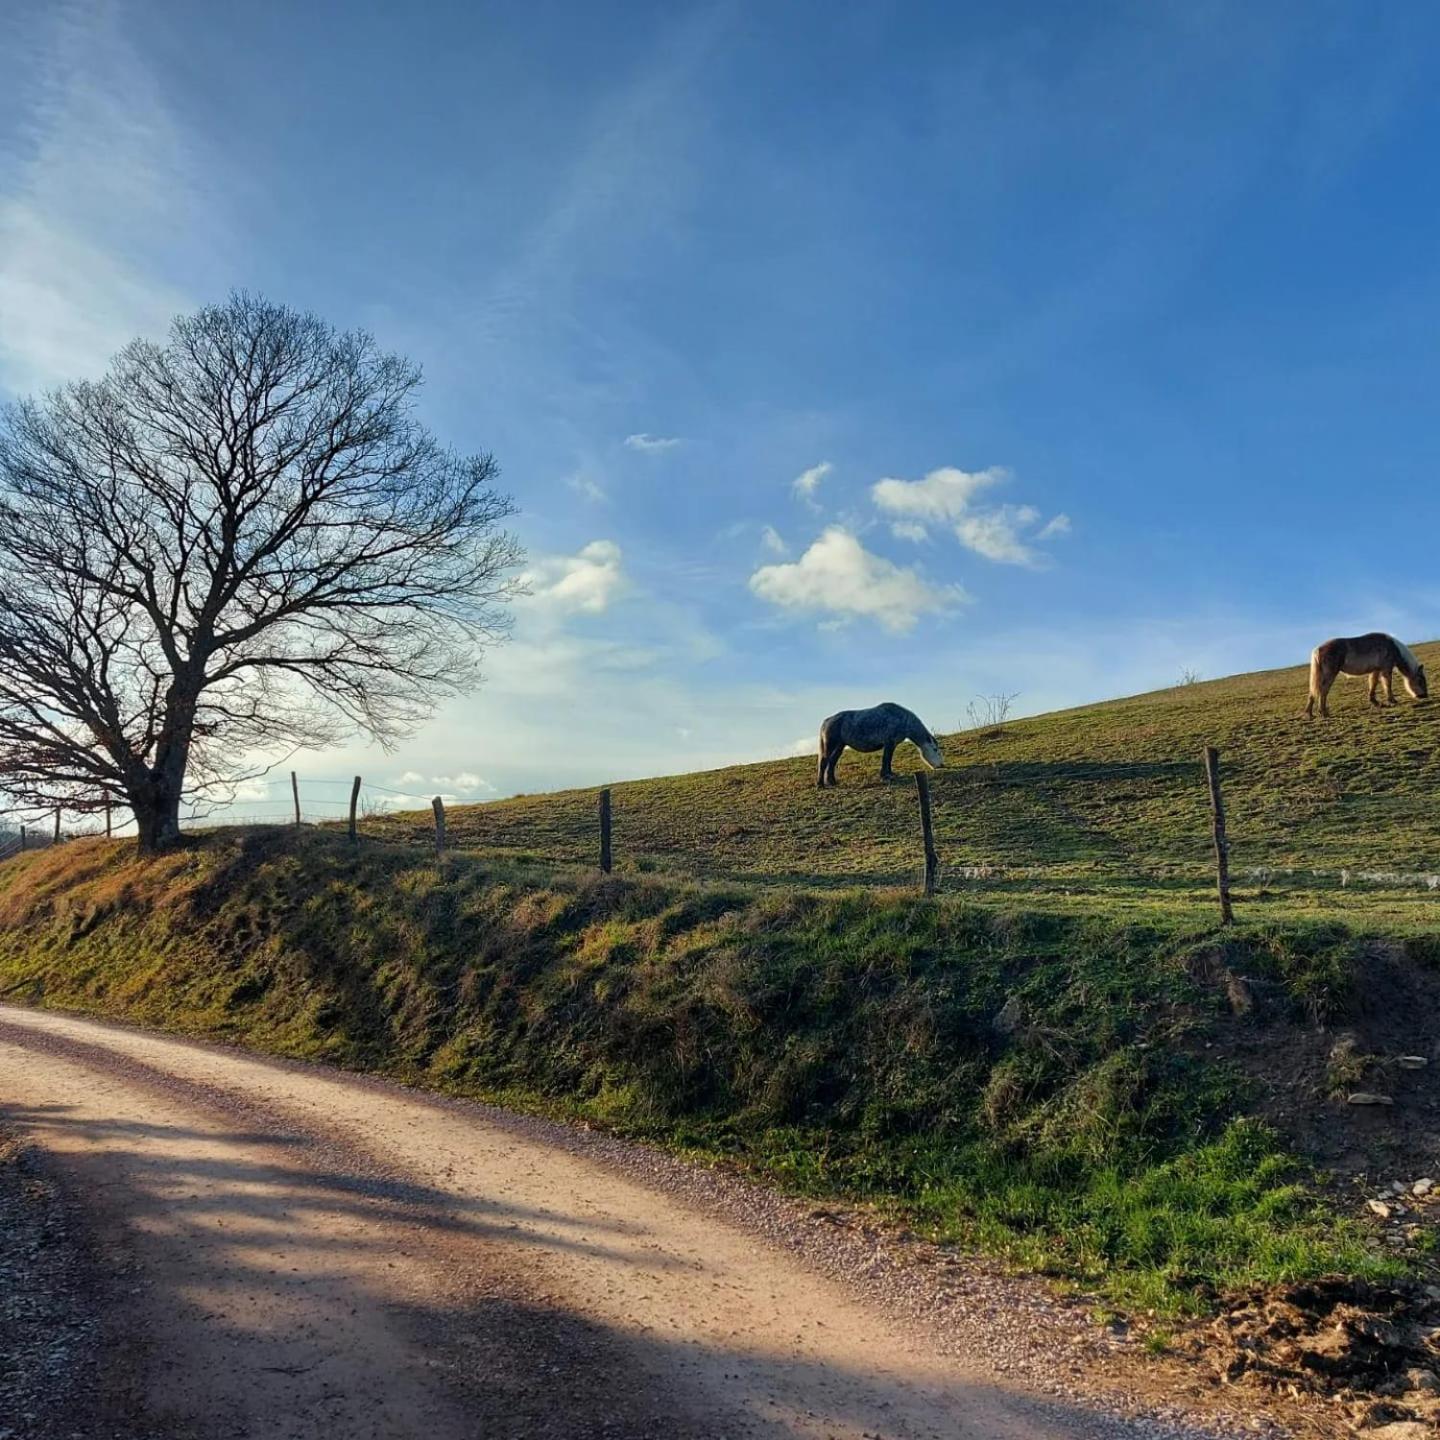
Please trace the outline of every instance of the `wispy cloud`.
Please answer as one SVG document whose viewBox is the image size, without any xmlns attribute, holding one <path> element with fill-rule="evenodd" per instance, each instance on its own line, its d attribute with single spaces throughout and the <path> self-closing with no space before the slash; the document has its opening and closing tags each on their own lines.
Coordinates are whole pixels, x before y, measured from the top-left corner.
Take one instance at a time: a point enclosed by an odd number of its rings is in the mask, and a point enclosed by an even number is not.
<svg viewBox="0 0 1440 1440">
<path fill-rule="evenodd" d="M 595 540 L 573 555 L 541 557 L 532 561 L 521 578 L 530 592 L 524 603 L 527 607 L 543 607 L 557 613 L 602 613 L 623 590 L 625 583 L 620 546 L 610 540 Z"/>
<path fill-rule="evenodd" d="M 491 340 L 509 345 L 533 331 L 537 317 L 558 316 L 569 323 L 569 299 L 584 274 L 610 248 L 623 248 L 684 200 L 695 180 L 692 135 L 696 85 L 730 19 L 727 7 L 709 5 L 661 26 L 584 119 L 581 142 L 570 151 L 544 208 L 519 235 L 511 264 L 504 266 L 467 320 Z"/>
<path fill-rule="evenodd" d="M 784 555 L 789 552 L 789 547 L 776 529 L 772 526 L 767 524 L 761 530 L 761 543 L 766 550 L 773 554 Z"/>
<path fill-rule="evenodd" d="M 1035 525 L 1040 515 L 1034 507 L 1005 505 L 992 510 L 962 517 L 956 524 L 955 533 L 964 546 L 985 558 L 997 562 L 1033 567 L 1042 562 L 1040 554 L 1022 539 L 1022 533 Z"/>
<path fill-rule="evenodd" d="M 647 433 L 637 433 L 627 436 L 623 443 L 628 448 L 644 453 L 662 453 L 680 446 L 683 442 L 680 438 L 660 436 Z"/>
<path fill-rule="evenodd" d="M 1011 478 L 1002 466 L 970 473 L 954 467 L 942 467 L 913 482 L 889 477 L 874 484 L 870 496 L 881 511 L 904 518 L 891 522 L 892 533 L 898 538 L 919 542 L 928 538 L 927 522 L 948 524 L 962 545 L 991 562 L 1040 568 L 1048 563 L 1048 555 L 1036 548 L 1037 543 L 1066 534 L 1070 528 L 1069 516 L 1058 514 L 1039 529 L 1040 513 L 1033 505 L 1005 504 L 984 509 L 974 506 L 976 497 Z"/>
<path fill-rule="evenodd" d="M 816 496 L 820 483 L 833 469 L 831 462 L 823 461 L 804 471 L 792 481 L 792 490 L 796 496 L 815 509 L 819 508 Z"/>
<path fill-rule="evenodd" d="M 0 387 L 19 394 L 99 372 L 115 350 L 139 333 L 155 334 L 193 300 L 171 276 L 193 269 L 194 256 L 223 250 L 216 199 L 218 163 L 194 153 L 192 142 L 166 108 L 153 76 L 122 31 L 120 11 L 110 6 L 35 7 L 30 23 L 20 22 L 7 69 L 13 72 L 26 119 L 0 171 Z"/>
<path fill-rule="evenodd" d="M 592 503 L 601 504 L 608 502 L 608 492 L 587 466 L 582 466 L 565 479 L 568 487 Z"/>
<path fill-rule="evenodd" d="M 783 609 L 821 614 L 845 620 L 861 617 L 873 618 L 890 631 L 910 630 L 921 616 L 950 610 L 967 598 L 961 587 L 933 585 L 912 568 L 902 567 L 866 550 L 855 536 L 837 525 L 827 528 L 796 562 L 763 566 L 750 577 L 750 588 L 757 596 Z"/>
</svg>

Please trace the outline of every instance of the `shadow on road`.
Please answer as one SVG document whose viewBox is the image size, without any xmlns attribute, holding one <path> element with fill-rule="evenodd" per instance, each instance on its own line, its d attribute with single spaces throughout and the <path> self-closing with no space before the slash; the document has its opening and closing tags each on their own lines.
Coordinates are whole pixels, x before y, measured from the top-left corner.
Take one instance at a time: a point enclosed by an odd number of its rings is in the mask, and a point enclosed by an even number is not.
<svg viewBox="0 0 1440 1440">
<path fill-rule="evenodd" d="M 0 1120 L 37 1141 L 62 1184 L 85 1203 L 109 1267 L 98 1301 L 110 1339 L 97 1436 L 127 1404 L 166 1437 L 470 1437 L 898 1437 L 1089 1437 L 1142 1433 L 1081 1407 L 1032 1400 L 994 1385 L 964 1380 L 946 1363 L 899 1349 L 877 1315 L 873 1345 L 815 1343 L 835 1316 L 816 1314 L 811 1334 L 756 1333 L 741 1326 L 723 1340 L 678 1332 L 663 1308 L 599 1321 L 567 1299 L 565 1268 L 583 1256 L 629 1279 L 671 1272 L 687 1263 L 659 1252 L 646 1225 L 459 1193 L 399 1176 L 379 1158 L 285 1112 L 178 1078 L 104 1047 L 0 1023 L 0 1047 L 42 1051 L 96 1083 L 46 1103 L 0 1102 Z M 697 1266 L 696 1287 L 715 1283 Z"/>
</svg>

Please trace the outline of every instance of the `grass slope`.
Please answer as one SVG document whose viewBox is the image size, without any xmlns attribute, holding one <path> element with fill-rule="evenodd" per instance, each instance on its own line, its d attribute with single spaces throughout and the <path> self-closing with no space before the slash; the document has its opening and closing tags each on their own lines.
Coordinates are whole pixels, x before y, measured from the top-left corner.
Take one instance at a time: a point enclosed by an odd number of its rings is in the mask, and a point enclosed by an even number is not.
<svg viewBox="0 0 1440 1440">
<path fill-rule="evenodd" d="M 1209 928 L 1173 914 L 1138 922 L 955 897 L 932 902 L 890 891 L 699 885 L 655 875 L 609 877 L 459 856 L 440 867 L 416 848 L 350 844 L 331 832 L 222 831 L 151 862 L 124 844 L 82 840 L 0 866 L 0 996 L 114 1015 L 581 1116 L 703 1153 L 736 1157 L 797 1190 L 877 1201 L 935 1235 L 973 1242 L 1144 1306 L 1193 1310 L 1228 1288 L 1331 1271 L 1393 1275 L 1401 1262 L 1378 1255 L 1362 1226 L 1333 1214 L 1311 1186 L 1306 1167 L 1256 1115 L 1255 1087 L 1221 1043 L 1234 1027 L 1272 1023 L 1231 1014 L 1224 979 L 1239 967 L 1273 998 L 1274 1023 L 1342 1010 L 1363 979 L 1366 939 L 1339 925 L 1249 927 L 1221 945 Z"/>
<path fill-rule="evenodd" d="M 951 889 L 1044 896 L 1075 909 L 1194 907 L 1210 905 L 1209 807 L 1198 756 L 1206 743 L 1220 748 L 1235 870 L 1243 897 L 1292 913 L 1306 908 L 1372 916 L 1376 891 L 1386 891 L 1389 919 L 1399 927 L 1432 924 L 1437 910 L 1425 876 L 1440 874 L 1440 703 L 1414 704 L 1404 696 L 1393 710 L 1368 707 L 1361 682 L 1342 681 L 1333 694 L 1331 720 L 1305 720 L 1306 670 L 1298 667 L 1197 684 L 943 737 L 947 768 L 934 776 L 937 839 Z M 841 789 L 816 792 L 813 758 L 791 759 L 615 785 L 615 850 L 619 866 L 719 880 L 790 884 L 912 883 L 920 865 L 914 787 L 878 782 L 878 757 L 849 754 L 840 762 Z M 479 852 L 555 862 L 590 862 L 596 851 L 594 790 L 513 798 L 449 811 L 450 841 Z M 429 839 L 429 812 L 367 821 L 368 830 L 402 840 Z M 1416 650 L 1440 679 L 1440 642 Z M 902 770 L 919 764 L 907 746 L 896 760 Z"/>
</svg>

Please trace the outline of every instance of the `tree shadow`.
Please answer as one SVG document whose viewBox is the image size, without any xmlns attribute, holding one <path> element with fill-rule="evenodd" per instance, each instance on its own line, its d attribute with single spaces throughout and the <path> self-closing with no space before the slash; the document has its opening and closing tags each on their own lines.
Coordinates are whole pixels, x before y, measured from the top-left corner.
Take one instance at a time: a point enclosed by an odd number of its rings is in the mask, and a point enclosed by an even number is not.
<svg viewBox="0 0 1440 1440">
<path fill-rule="evenodd" d="M 454 1440 L 468 1436 L 633 1437 L 996 1437 L 1139 1435 L 1098 1408 L 1035 1399 L 918 1353 L 901 1360 L 871 1360 L 869 1334 L 830 1341 L 831 1311 L 809 1318 L 806 1333 L 741 1333 L 748 1301 L 695 1262 L 662 1253 L 646 1224 L 598 1218 L 565 1200 L 540 1208 L 503 1199 L 504 1176 L 484 1198 L 386 1173 L 369 1153 L 278 1111 L 275 1128 L 192 1104 L 198 1123 L 168 1123 L 125 1113 L 127 1093 L 167 1090 L 171 1110 L 187 1106 L 172 1076 L 143 1074 L 102 1046 L 69 1045 L 65 1058 L 123 1080 L 80 1108 L 56 1102 L 0 1105 L 0 1119 L 36 1140 L 63 1187 L 89 1211 L 106 1272 L 97 1298 L 107 1356 L 94 1435 L 122 1432 L 116 1418 L 125 1407 L 136 1431 L 187 1440 L 221 1435 Z M 663 1306 L 652 1315 L 641 1308 L 652 1278 L 692 1268 L 703 1324 L 697 1333 L 672 1332 Z M 622 1313 L 598 1314 L 566 1290 L 571 1265 L 596 1261 L 626 1289 Z"/>
</svg>

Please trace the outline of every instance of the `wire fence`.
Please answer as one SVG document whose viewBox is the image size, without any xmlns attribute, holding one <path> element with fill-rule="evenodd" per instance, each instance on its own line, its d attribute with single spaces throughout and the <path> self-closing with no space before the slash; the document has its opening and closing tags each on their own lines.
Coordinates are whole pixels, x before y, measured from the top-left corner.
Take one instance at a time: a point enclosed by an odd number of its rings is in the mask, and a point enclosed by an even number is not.
<svg viewBox="0 0 1440 1440">
<path fill-rule="evenodd" d="M 1231 913 L 1231 840 L 1237 835 L 1235 875 L 1248 890 L 1245 904 L 1281 891 L 1341 891 L 1372 887 L 1440 894 L 1440 867 L 1425 863 L 1425 832 L 1418 832 L 1420 863 L 1380 864 L 1355 853 L 1355 827 L 1335 800 L 1294 813 L 1263 798 L 1243 764 L 1226 777 L 1223 797 L 1218 753 L 1208 747 L 1191 761 L 1103 762 L 968 766 L 890 786 L 860 785 L 820 792 L 787 772 L 780 786 L 761 796 L 762 777 L 744 770 L 704 772 L 669 782 L 516 796 L 491 804 L 473 792 L 428 794 L 399 782 L 278 774 L 245 793 L 189 803 L 180 817 L 186 832 L 239 826 L 314 827 L 440 854 L 450 850 L 526 863 L 665 873 L 689 879 L 741 884 L 922 886 L 926 895 L 953 888 L 1084 894 L 1119 889 L 1151 897 L 1210 891 L 1227 923 Z M 87 835 L 135 835 L 134 816 L 117 802 L 79 816 L 43 810 L 0 812 L 0 864 L 25 850 Z"/>
</svg>

